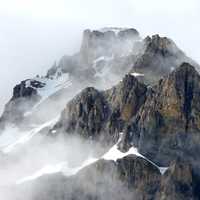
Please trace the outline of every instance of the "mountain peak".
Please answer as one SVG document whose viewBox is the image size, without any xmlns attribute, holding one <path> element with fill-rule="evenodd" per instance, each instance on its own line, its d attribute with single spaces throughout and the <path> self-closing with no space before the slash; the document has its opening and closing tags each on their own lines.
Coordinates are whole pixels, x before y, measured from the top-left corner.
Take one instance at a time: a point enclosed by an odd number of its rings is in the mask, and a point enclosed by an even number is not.
<svg viewBox="0 0 200 200">
<path fill-rule="evenodd" d="M 105 56 L 120 55 L 127 54 L 127 52 L 132 52 L 134 43 L 138 40 L 140 40 L 140 38 L 139 34 L 137 30 L 132 28 L 128 29 L 120 28 L 102 28 L 104 29 L 96 30 L 92 30 L 88 29 L 83 32 L 83 36 L 81 48 L 80 52 L 82 56 L 82 60 L 86 62 L 86 63 L 90 63 L 91 61 L 100 57 L 101 56 Z"/>
<path fill-rule="evenodd" d="M 146 51 L 149 52 L 159 53 L 163 55 L 164 56 L 169 56 L 179 54 L 181 55 L 184 54 L 176 45 L 170 38 L 164 37 L 159 36 L 161 35 L 156 34 L 151 37 L 147 36 L 144 40 L 146 48 Z"/>
<path fill-rule="evenodd" d="M 195 74 L 199 75 L 197 71 L 194 66 L 189 63 L 185 62 L 183 62 L 180 66 L 180 67 L 176 69 L 174 73 L 177 73 L 182 72 L 190 74 Z"/>
</svg>

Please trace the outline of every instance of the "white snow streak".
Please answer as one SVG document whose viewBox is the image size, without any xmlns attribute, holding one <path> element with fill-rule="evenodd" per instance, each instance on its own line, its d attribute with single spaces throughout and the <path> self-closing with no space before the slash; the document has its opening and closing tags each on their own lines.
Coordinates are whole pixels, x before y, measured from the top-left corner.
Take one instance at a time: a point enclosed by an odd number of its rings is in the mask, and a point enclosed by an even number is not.
<svg viewBox="0 0 200 200">
<path fill-rule="evenodd" d="M 66 176 L 71 176 L 77 174 L 80 170 L 93 163 L 97 161 L 99 159 L 92 158 L 88 158 L 87 160 L 82 163 L 80 167 L 73 167 L 75 168 L 69 167 L 67 162 L 62 162 L 58 164 L 54 165 L 48 165 L 33 174 L 34 175 L 28 176 L 17 181 L 16 184 L 21 184 L 25 182 L 34 180 L 44 175 L 57 173 L 61 172 L 62 173 Z"/>
<path fill-rule="evenodd" d="M 133 76 L 138 77 L 144 76 L 144 74 L 139 73 L 135 72 L 130 74 Z"/>
<path fill-rule="evenodd" d="M 24 144 L 29 141 L 33 137 L 43 129 L 46 127 L 51 126 L 52 126 L 58 121 L 59 117 L 59 116 L 55 118 L 54 119 L 43 124 L 27 132 L 23 133 L 21 137 L 14 142 L 10 144 L 4 148 L 2 150 L 3 153 L 9 153 L 18 146 Z"/>
</svg>

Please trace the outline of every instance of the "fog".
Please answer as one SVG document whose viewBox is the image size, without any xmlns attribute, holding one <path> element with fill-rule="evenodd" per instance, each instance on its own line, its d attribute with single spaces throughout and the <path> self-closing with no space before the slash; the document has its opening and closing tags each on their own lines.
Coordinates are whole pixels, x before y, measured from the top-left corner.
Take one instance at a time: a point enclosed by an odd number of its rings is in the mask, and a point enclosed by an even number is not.
<svg viewBox="0 0 200 200">
<path fill-rule="evenodd" d="M 95 29 L 108 26 L 127 27 L 134 27 L 143 35 L 158 33 L 169 36 L 190 56 L 200 62 L 199 52 L 200 34 L 200 29 L 197 21 L 200 17 L 198 11 L 200 7 L 198 0 L 170 0 L 166 1 L 152 0 L 142 0 L 138 1 L 134 0 L 126 0 L 122 1 L 106 0 L 97 1 L 91 0 L 87 0 L 83 1 L 79 0 L 53 0 L 49 1 L 45 0 L 8 0 L 6 1 L 0 0 L 0 40 L 1 76 L 0 93 L 1 97 L 0 104 L 0 111 L 12 94 L 12 89 L 14 85 L 23 79 L 31 77 L 36 74 L 44 74 L 48 68 L 52 65 L 55 60 L 59 60 L 62 55 L 71 54 L 78 51 L 80 44 L 82 31 L 87 28 Z"/>
</svg>

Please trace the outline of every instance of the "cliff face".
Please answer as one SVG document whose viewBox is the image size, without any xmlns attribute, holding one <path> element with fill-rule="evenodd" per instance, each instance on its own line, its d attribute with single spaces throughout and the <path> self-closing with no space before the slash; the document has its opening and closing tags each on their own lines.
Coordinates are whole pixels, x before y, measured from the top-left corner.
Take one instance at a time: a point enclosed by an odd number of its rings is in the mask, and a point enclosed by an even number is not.
<svg viewBox="0 0 200 200">
<path fill-rule="evenodd" d="M 183 153 L 189 151 L 193 156 L 189 157 L 196 159 L 197 155 L 195 151 L 199 151 L 199 147 L 198 143 L 199 139 L 199 101 L 200 81 L 198 72 L 190 64 L 184 63 L 164 79 L 160 80 L 158 84 L 153 88 L 149 92 L 145 103 L 138 113 L 136 119 L 132 121 L 134 123 L 128 127 L 139 134 L 138 145 L 142 153 L 151 157 L 151 159 L 155 160 L 160 163 L 166 165 L 173 159 Z M 131 133 L 128 129 L 127 134 Z M 133 137 L 134 139 L 134 132 Z"/>
<path fill-rule="evenodd" d="M 26 80 L 24 81 L 14 87 L 13 91 L 13 95 L 9 102 L 6 104 L 4 112 L 0 119 L 0 125 L 3 129 L 7 122 L 15 124 L 20 122 L 23 117 L 23 114 L 28 111 L 29 111 L 32 106 L 39 101 L 40 97 L 37 92 L 37 88 L 42 88 L 44 87 L 44 83 L 37 81 Z"/>
<path fill-rule="evenodd" d="M 87 138 L 92 138 L 96 140 L 102 140 L 106 143 L 114 143 L 117 141 L 119 134 L 132 117 L 134 117 L 140 108 L 144 103 L 146 99 L 146 94 L 147 88 L 144 84 L 139 82 L 134 76 L 130 75 L 126 75 L 122 82 L 116 86 L 106 91 L 99 91 L 93 88 L 87 88 L 83 91 L 71 101 L 69 102 L 63 112 L 59 121 L 55 126 L 54 129 L 60 130 L 60 132 L 66 131 L 66 133 L 74 132 L 82 135 Z"/>
</svg>

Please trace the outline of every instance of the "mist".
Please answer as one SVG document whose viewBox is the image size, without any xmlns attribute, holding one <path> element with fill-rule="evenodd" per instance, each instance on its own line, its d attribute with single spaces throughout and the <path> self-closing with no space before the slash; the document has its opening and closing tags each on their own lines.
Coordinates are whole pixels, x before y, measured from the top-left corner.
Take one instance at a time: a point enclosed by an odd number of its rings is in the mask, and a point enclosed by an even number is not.
<svg viewBox="0 0 200 200">
<path fill-rule="evenodd" d="M 83 30 L 88 28 L 92 29 L 96 29 L 109 26 L 116 27 L 132 27 L 137 29 L 142 36 L 158 33 L 172 38 L 177 44 L 181 48 L 191 57 L 195 60 L 200 61 L 198 44 L 200 43 L 200 28 L 195 24 L 198 24 L 200 4 L 198 0 L 173 0 L 167 1 L 151 0 L 153 1 L 143 0 L 138 1 L 134 0 L 117 1 L 111 0 L 94 1 L 90 0 L 82 1 L 78 0 L 72 1 L 66 0 L 50 1 L 44 0 L 40 1 L 10 0 L 6 1 L 0 0 L 0 39 L 1 77 L 0 92 L 1 96 L 0 105 L 1 112 L 5 104 L 11 96 L 13 87 L 22 80 L 35 76 L 37 74 L 45 74 L 47 69 L 49 69 L 56 60 L 58 61 L 62 56 L 67 54 L 71 55 L 79 50 Z"/>
</svg>

